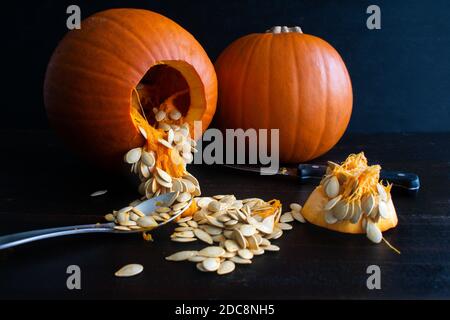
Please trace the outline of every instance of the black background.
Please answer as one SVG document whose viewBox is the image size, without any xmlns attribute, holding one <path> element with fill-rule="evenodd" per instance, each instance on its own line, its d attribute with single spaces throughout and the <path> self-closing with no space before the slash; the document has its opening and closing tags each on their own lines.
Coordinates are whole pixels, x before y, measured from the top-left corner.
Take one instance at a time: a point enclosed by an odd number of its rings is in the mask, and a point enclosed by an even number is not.
<svg viewBox="0 0 450 320">
<path fill-rule="evenodd" d="M 66 32 L 66 7 L 71 4 L 79 4 L 83 18 L 102 10 L 114 7 L 134 7 L 145 8 L 159 12 L 178 22 L 196 37 L 214 61 L 224 48 L 235 39 L 248 33 L 261 32 L 274 25 L 300 25 L 304 32 L 324 38 L 340 52 L 349 70 L 354 86 L 354 110 L 349 128 L 353 132 L 377 132 L 448 131 L 450 120 L 449 106 L 450 98 L 450 2 L 445 0 L 337 1 L 290 0 L 256 1 L 193 0 L 189 1 L 161 0 L 133 1 L 46 1 L 2 3 L 2 22 L 7 24 L 2 27 L 3 73 L 2 107 L 0 124 L 3 129 L 46 129 L 48 125 L 42 100 L 42 86 L 46 65 L 57 43 Z M 381 7 L 381 30 L 368 30 L 366 26 L 367 8 L 372 3 Z"/>
</svg>

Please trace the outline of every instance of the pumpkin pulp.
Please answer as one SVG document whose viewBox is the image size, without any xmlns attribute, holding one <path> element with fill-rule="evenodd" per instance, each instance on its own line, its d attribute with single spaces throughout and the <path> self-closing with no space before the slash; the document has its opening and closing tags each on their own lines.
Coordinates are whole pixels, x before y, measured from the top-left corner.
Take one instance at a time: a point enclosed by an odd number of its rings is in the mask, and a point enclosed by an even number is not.
<svg viewBox="0 0 450 320">
<path fill-rule="evenodd" d="M 193 130 L 195 120 L 201 121 L 206 109 L 206 103 L 203 85 L 199 76 L 191 65 L 183 61 L 161 61 L 150 68 L 141 80 L 131 92 L 131 103 L 130 114 L 138 135 L 140 127 L 147 135 L 145 145 L 147 150 L 155 152 L 156 156 L 156 166 L 175 178 L 182 177 L 186 171 L 184 163 L 178 153 L 158 142 L 158 138 L 167 140 L 168 132 L 156 127 L 155 111 L 164 111 L 167 115 L 177 109 L 181 114 L 181 118 L 174 120 L 168 117 L 163 121 L 169 125 L 188 125 L 191 133 Z"/>
</svg>

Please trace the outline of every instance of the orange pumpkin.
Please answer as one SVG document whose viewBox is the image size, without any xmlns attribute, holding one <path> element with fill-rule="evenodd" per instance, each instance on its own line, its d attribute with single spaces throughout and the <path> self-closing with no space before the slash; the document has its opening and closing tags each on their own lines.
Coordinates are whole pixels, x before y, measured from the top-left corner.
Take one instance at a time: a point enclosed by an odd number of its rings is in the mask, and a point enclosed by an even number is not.
<svg viewBox="0 0 450 320">
<path fill-rule="evenodd" d="M 217 117 L 218 126 L 222 128 L 265 129 L 280 128 L 280 161 L 285 162 L 301 162 L 320 156 L 334 146 L 343 134 L 349 122 L 352 109 L 352 88 L 350 78 L 345 65 L 337 51 L 329 44 L 320 38 L 302 33 L 300 28 L 275 27 L 265 33 L 251 34 L 238 39 L 225 49 L 218 59 L 215 65 L 219 83 L 219 99 Z"/>
<path fill-rule="evenodd" d="M 165 101 L 171 101 L 182 114 L 182 122 L 192 126 L 193 121 L 202 121 L 204 130 L 208 127 L 215 112 L 217 96 L 217 80 L 213 66 L 206 53 L 193 36 L 173 21 L 157 13 L 138 9 L 113 9 L 98 13 L 82 21 L 81 29 L 70 31 L 63 39 L 55 50 L 47 68 L 44 89 L 44 99 L 49 119 L 51 123 L 69 146 L 81 155 L 105 167 L 115 167 L 122 163 L 122 157 L 130 149 L 144 145 L 145 140 L 138 129 L 138 124 L 148 131 L 155 123 L 152 107 L 158 107 Z M 138 87 L 141 103 L 133 102 Z M 136 109 L 142 104 L 143 111 Z"/>
</svg>

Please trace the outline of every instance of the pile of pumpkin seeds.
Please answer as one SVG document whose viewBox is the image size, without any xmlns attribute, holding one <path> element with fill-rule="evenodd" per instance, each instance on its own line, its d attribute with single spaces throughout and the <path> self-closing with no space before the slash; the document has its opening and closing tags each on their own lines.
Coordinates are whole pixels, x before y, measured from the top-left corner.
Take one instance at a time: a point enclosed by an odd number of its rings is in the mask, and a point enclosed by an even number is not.
<svg viewBox="0 0 450 320">
<path fill-rule="evenodd" d="M 344 175 L 334 176 L 332 171 L 338 164 L 330 161 L 328 164 L 327 173 L 322 179 L 321 184 L 325 194 L 329 199 L 324 208 L 326 212 L 324 217 L 327 224 L 333 224 L 342 221 L 348 221 L 353 224 L 359 223 L 361 219 L 362 227 L 366 232 L 368 239 L 375 243 L 380 243 L 383 238 L 381 230 L 378 228 L 377 223 L 380 219 L 388 219 L 391 215 L 388 204 L 390 200 L 390 193 L 387 192 L 385 186 L 378 182 L 376 186 L 376 192 L 365 193 L 361 198 L 349 200 L 352 194 L 358 188 L 358 181 L 357 177 L 353 177 L 352 184 L 351 193 L 344 196 L 344 190 L 343 186 L 346 182 L 347 177 Z"/>
<path fill-rule="evenodd" d="M 116 223 L 115 230 L 128 231 L 134 230 L 147 231 L 152 229 L 160 224 L 164 224 L 174 216 L 178 214 L 186 207 L 190 205 L 192 197 L 190 193 L 186 192 L 176 192 L 169 202 L 156 207 L 155 211 L 147 215 L 146 215 L 137 208 L 141 201 L 139 200 L 134 201 L 127 206 L 121 209 L 105 215 L 105 220 Z"/>
<path fill-rule="evenodd" d="M 193 242 L 199 240 L 210 245 L 198 251 L 194 250 L 176 252 L 165 259 L 171 261 L 188 261 L 196 263 L 197 269 L 204 272 L 216 272 L 220 275 L 232 272 L 235 268 L 235 264 L 251 264 L 254 256 L 261 255 L 268 251 L 277 251 L 281 249 L 270 242 L 281 237 L 286 230 L 291 230 L 294 219 L 304 223 L 304 219 L 300 212 L 301 208 L 300 204 L 291 204 L 291 211 L 281 214 L 281 207 L 275 210 L 270 216 L 261 217 L 258 213 L 272 208 L 270 204 L 259 198 L 252 198 L 241 200 L 237 200 L 234 195 L 218 195 L 211 197 L 195 198 L 199 210 L 191 216 L 185 217 L 177 221 L 178 225 L 171 236 L 171 240 L 177 242 Z"/>
</svg>

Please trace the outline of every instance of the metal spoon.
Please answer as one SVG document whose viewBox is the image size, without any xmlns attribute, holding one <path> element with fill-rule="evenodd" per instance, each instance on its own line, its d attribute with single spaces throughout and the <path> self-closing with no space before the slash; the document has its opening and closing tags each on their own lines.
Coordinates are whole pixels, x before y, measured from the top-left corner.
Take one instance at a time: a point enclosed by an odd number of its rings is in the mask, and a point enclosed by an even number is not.
<svg viewBox="0 0 450 320">
<path fill-rule="evenodd" d="M 182 214 L 190 205 L 192 201 L 192 198 L 187 205 L 178 213 L 167 220 L 158 224 L 158 226 L 147 229 L 125 231 L 114 229 L 115 223 L 102 223 L 82 225 L 70 226 L 44 229 L 29 231 L 2 236 L 0 238 L 0 250 L 39 240 L 67 235 L 87 233 L 135 233 L 147 230 L 153 230 L 172 221 Z M 146 215 L 148 215 L 155 211 L 156 207 L 163 205 L 171 204 L 176 196 L 176 192 L 171 192 L 144 201 L 135 207 Z"/>
</svg>

